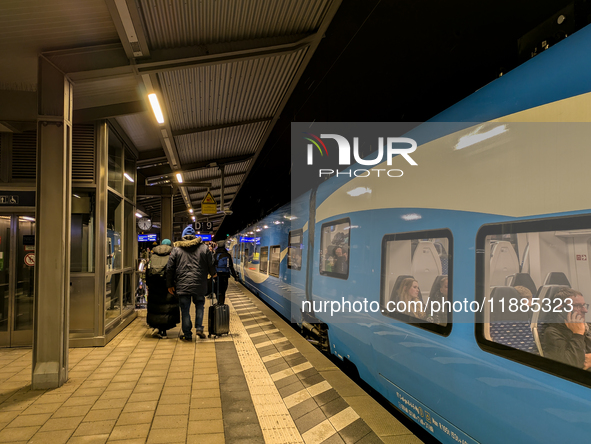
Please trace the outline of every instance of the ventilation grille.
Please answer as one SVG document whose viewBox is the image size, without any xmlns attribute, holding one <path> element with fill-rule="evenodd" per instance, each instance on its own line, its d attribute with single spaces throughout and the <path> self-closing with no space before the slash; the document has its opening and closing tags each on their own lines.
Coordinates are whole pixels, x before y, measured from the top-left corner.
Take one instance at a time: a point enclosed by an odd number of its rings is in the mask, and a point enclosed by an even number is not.
<svg viewBox="0 0 591 444">
<path fill-rule="evenodd" d="M 95 177 L 95 128 L 94 124 L 75 124 L 72 129 L 72 182 L 85 182 L 94 183 Z"/>
<path fill-rule="evenodd" d="M 13 133 L 12 152 L 12 172 L 11 176 L 13 180 L 36 180 L 36 152 L 37 136 L 36 131 L 26 131 L 22 133 Z"/>
</svg>

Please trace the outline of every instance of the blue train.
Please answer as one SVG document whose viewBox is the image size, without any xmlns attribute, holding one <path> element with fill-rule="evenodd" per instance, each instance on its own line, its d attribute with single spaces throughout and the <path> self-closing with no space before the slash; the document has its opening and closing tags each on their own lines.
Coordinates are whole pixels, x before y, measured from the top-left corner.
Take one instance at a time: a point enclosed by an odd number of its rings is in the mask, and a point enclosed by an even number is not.
<svg viewBox="0 0 591 444">
<path fill-rule="evenodd" d="M 587 370 L 591 349 L 586 349 L 582 368 L 550 354 L 544 345 L 546 328 L 553 324 L 549 315 L 565 306 L 555 296 L 566 287 L 579 291 L 586 301 L 577 305 L 582 318 L 591 300 L 591 57 L 591 27 L 586 27 L 405 135 L 419 144 L 412 157 L 418 166 L 410 166 L 404 156 L 395 156 L 390 167 L 405 171 L 402 178 L 340 176 L 333 177 L 232 238 L 231 251 L 244 284 L 287 319 L 303 326 L 322 348 L 357 367 L 359 376 L 407 415 L 444 443 L 531 443 L 588 442 L 591 438 L 591 373 Z M 438 313 L 384 310 L 391 301 L 408 294 L 413 300 L 460 302 L 461 311 L 454 306 Z M 331 309 L 342 303 L 358 304 L 334 314 Z M 346 172 L 367 167 L 352 165 Z M 534 307 L 545 300 L 548 308 Z"/>
</svg>

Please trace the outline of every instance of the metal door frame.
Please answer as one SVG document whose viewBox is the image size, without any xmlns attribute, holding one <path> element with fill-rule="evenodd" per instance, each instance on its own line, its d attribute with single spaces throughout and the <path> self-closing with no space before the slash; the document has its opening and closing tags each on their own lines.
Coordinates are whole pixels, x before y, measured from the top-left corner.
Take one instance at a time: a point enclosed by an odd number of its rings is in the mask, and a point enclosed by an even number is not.
<svg viewBox="0 0 591 444">
<path fill-rule="evenodd" d="M 17 277 L 17 266 L 18 254 L 17 250 L 18 244 L 18 218 L 21 216 L 35 217 L 35 208 L 23 207 L 18 209 L 14 208 L 1 208 L 0 215 L 6 215 L 11 217 L 10 226 L 10 244 L 9 263 L 11 267 L 9 274 L 8 320 L 8 328 L 6 332 L 0 332 L 0 347 L 28 347 L 32 345 L 32 329 L 19 331 L 15 330 L 16 297 Z"/>
</svg>

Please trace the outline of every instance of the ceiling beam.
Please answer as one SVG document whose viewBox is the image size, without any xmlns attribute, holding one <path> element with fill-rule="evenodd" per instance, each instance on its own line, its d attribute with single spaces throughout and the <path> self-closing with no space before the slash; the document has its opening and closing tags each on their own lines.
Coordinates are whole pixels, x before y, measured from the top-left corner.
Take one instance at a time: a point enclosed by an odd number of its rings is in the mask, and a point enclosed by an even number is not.
<svg viewBox="0 0 591 444">
<path fill-rule="evenodd" d="M 105 0 L 108 9 L 122 44 L 129 59 L 137 57 L 148 57 L 150 54 L 136 3 L 132 0 Z"/>
<path fill-rule="evenodd" d="M 171 166 L 165 165 L 159 166 L 154 168 L 146 169 L 145 173 L 147 181 L 151 181 L 161 179 L 173 178 L 177 172 L 184 174 L 208 168 L 214 168 L 220 165 L 227 165 L 246 161 L 252 158 L 253 154 L 248 154 L 246 155 L 236 156 L 214 160 L 209 160 L 182 165 L 180 169 L 173 172 L 170 167 Z"/>
<path fill-rule="evenodd" d="M 148 183 L 147 182 L 147 186 L 160 185 L 168 184 L 171 183 L 171 179 L 160 179 L 160 178 L 152 182 Z M 197 180 L 201 181 L 205 181 L 220 180 L 221 178 L 221 173 L 217 175 L 213 175 L 197 179 Z M 224 176 L 226 179 L 231 177 L 242 176 L 245 174 L 240 172 L 239 173 L 225 174 Z"/>
<path fill-rule="evenodd" d="M 173 135 L 174 137 L 197 133 L 211 131 L 245 125 L 260 123 L 265 122 L 269 122 L 273 118 L 263 118 L 259 119 L 256 119 L 244 121 L 215 125 L 204 127 L 199 127 L 173 131 Z"/>
<path fill-rule="evenodd" d="M 73 111 L 73 117 L 74 123 L 89 122 L 97 120 L 112 118 L 118 116 L 143 112 L 147 110 L 144 101 L 135 101 L 133 102 L 127 102 L 95 107 L 89 108 L 77 109 Z"/>
<path fill-rule="evenodd" d="M 164 151 L 161 147 L 156 149 L 148 150 L 140 152 L 138 160 L 138 168 L 148 168 L 144 164 L 152 162 L 168 162 Z"/>
<path fill-rule="evenodd" d="M 154 74 L 162 72 L 199 66 L 227 63 L 244 60 L 292 53 L 310 45 L 317 37 L 317 33 L 282 36 L 178 48 L 169 48 L 161 50 L 152 50 L 149 58 L 136 59 L 133 65 L 123 52 L 125 45 L 91 47 L 59 52 L 55 51 L 42 53 L 67 74 L 76 83 L 93 81 L 133 74 Z M 112 53 L 117 58 L 109 58 L 108 53 Z M 97 50 L 100 55 L 97 59 Z"/>
</svg>

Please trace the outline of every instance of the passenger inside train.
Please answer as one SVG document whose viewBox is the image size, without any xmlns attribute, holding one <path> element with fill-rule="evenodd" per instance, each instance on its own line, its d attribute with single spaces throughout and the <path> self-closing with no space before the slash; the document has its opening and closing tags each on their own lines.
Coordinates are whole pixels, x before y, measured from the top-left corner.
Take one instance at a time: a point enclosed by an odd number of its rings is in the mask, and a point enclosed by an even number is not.
<svg viewBox="0 0 591 444">
<path fill-rule="evenodd" d="M 419 319 L 426 319 L 427 317 L 424 305 L 420 295 L 420 289 L 417 281 L 412 278 L 405 278 L 402 282 L 398 291 L 397 298 L 397 302 L 400 301 L 406 302 L 406 306 L 407 308 L 405 314 L 412 316 Z M 415 304 L 409 304 L 409 302 L 415 302 Z"/>
<path fill-rule="evenodd" d="M 542 348 L 546 357 L 585 370 L 591 369 L 591 334 L 585 318 L 589 305 L 579 291 L 569 288 L 563 288 L 554 296 L 564 302 L 561 308 L 573 307 L 571 312 L 564 311 L 553 313 L 549 318 L 550 323 L 545 330 L 542 341 Z"/>
<path fill-rule="evenodd" d="M 500 224 L 496 227 L 502 234 L 487 235 L 484 246 L 490 259 L 485 262 L 484 278 L 486 291 L 484 297 L 491 303 L 484 306 L 485 311 L 484 336 L 489 341 L 578 368 L 586 370 L 591 369 L 591 336 L 585 316 L 589 308 L 587 290 L 591 285 L 591 267 L 588 260 L 591 247 L 591 232 L 587 229 L 569 229 L 569 219 L 552 222 L 544 221 L 530 223 L 529 228 L 538 226 L 545 231 L 530 230 L 524 231 L 508 228 L 509 224 Z M 548 369 L 555 368 L 555 364 L 548 364 Z"/>
</svg>

